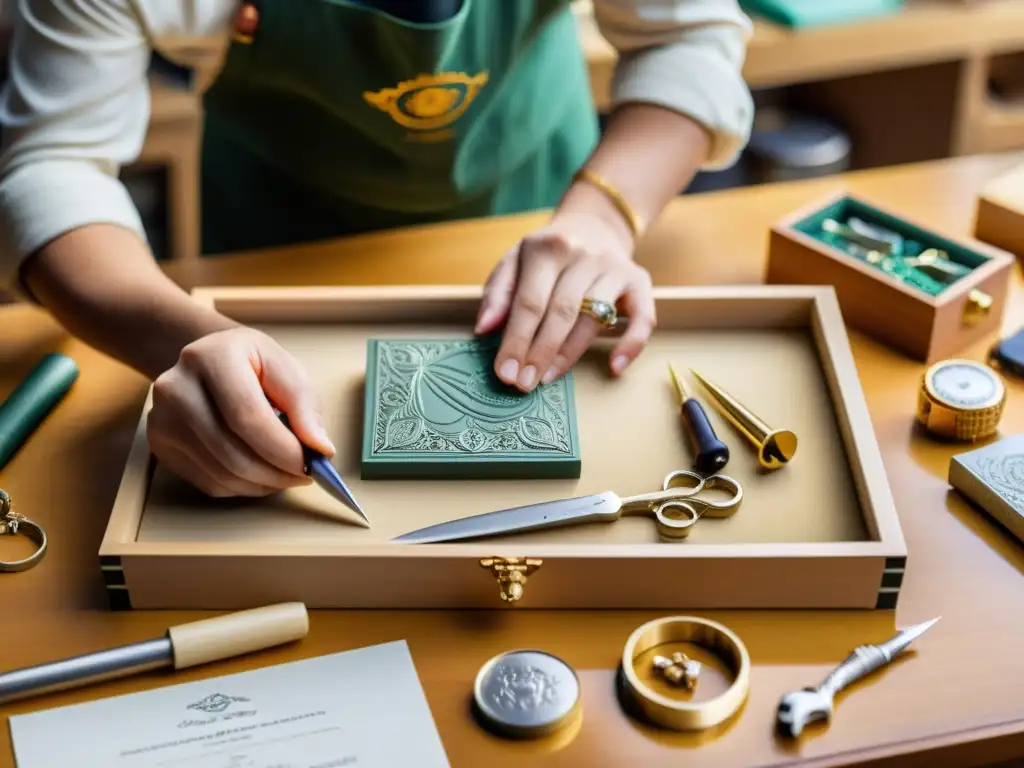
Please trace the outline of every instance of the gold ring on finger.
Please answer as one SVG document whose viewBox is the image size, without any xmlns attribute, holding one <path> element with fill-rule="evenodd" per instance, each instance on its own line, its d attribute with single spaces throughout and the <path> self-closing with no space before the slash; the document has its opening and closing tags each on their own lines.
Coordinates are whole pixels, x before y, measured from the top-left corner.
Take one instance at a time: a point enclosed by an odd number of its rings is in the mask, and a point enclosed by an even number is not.
<svg viewBox="0 0 1024 768">
<path fill-rule="evenodd" d="M 601 325 L 606 329 L 610 329 L 616 326 L 618 318 L 614 304 L 603 300 L 585 297 L 581 303 L 580 311 L 596 320 Z"/>
</svg>

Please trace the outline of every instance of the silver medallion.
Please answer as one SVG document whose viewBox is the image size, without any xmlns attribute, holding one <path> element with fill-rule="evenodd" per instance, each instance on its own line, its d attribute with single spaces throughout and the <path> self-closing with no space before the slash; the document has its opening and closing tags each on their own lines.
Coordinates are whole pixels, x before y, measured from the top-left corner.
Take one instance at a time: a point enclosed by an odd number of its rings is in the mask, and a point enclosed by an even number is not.
<svg viewBox="0 0 1024 768">
<path fill-rule="evenodd" d="M 521 736 L 541 736 L 552 732 L 568 722 L 577 709 L 580 701 L 580 684 L 572 668 L 562 660 L 543 651 L 529 650 L 518 650 L 499 655 L 488 661 L 478 673 L 474 690 L 474 698 L 478 711 L 489 723 L 508 735 Z"/>
</svg>

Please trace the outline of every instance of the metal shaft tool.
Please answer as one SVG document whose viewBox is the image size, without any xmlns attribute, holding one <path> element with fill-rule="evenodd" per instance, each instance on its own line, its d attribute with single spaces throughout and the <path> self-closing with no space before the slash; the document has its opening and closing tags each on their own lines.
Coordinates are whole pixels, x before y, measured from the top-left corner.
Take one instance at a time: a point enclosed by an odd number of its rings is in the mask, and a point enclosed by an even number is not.
<svg viewBox="0 0 1024 768">
<path fill-rule="evenodd" d="M 680 404 L 681 416 L 694 458 L 693 466 L 699 473 L 712 474 L 723 469 L 729 461 L 729 450 L 727 445 L 717 437 L 705 411 L 700 403 L 689 395 L 673 367 L 669 364 L 669 370 Z"/>
<path fill-rule="evenodd" d="M 931 247 L 917 256 L 905 259 L 904 264 L 916 268 L 935 278 L 948 283 L 963 277 L 972 272 L 969 267 L 950 260 L 946 254 Z"/>
<path fill-rule="evenodd" d="M 767 469 L 776 469 L 788 463 L 795 453 L 797 446 L 797 436 L 789 430 L 774 430 L 731 395 L 696 372 L 691 368 L 691 372 L 708 393 L 719 410 L 758 450 L 758 460 L 761 466 Z"/>
<path fill-rule="evenodd" d="M 822 222 L 821 228 L 826 232 L 837 235 L 873 251 L 878 251 L 887 255 L 893 254 L 894 250 L 893 244 L 887 240 L 865 234 L 849 226 L 832 219 L 827 219 Z"/>
<path fill-rule="evenodd" d="M 820 720 L 830 720 L 833 713 L 835 695 L 853 683 L 890 662 L 907 648 L 912 642 L 935 624 L 940 618 L 936 618 L 907 628 L 889 640 L 878 645 L 864 645 L 857 648 L 816 687 L 810 687 L 787 694 L 781 699 L 777 712 L 777 727 L 780 733 L 791 738 L 797 738 L 808 723 Z"/>
<path fill-rule="evenodd" d="M 359 504 L 340 475 L 326 456 L 307 446 L 302 446 L 306 474 L 314 480 L 318 486 L 357 514 L 369 526 L 369 520 Z M 291 431 L 291 426 L 287 417 L 283 412 L 277 411 L 279 420 Z"/>
<path fill-rule="evenodd" d="M 243 654 L 300 639 L 308 633 L 308 616 L 304 603 L 283 603 L 220 616 L 170 628 L 164 637 L 27 668 L 0 675 L 0 703 L 56 691 L 79 687 L 164 667 L 182 669 Z"/>
</svg>

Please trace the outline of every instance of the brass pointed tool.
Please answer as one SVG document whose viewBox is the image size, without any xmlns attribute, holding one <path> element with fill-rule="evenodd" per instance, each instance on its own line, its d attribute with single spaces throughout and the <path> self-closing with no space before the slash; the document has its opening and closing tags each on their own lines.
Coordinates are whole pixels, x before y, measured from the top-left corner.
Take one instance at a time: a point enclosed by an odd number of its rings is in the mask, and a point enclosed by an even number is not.
<svg viewBox="0 0 1024 768">
<path fill-rule="evenodd" d="M 691 368 L 691 373 L 709 394 L 720 412 L 758 448 L 758 459 L 761 466 L 768 469 L 777 469 L 788 463 L 796 452 L 797 444 L 797 437 L 793 432 L 786 430 L 774 430 L 731 395 L 703 377 Z"/>
</svg>

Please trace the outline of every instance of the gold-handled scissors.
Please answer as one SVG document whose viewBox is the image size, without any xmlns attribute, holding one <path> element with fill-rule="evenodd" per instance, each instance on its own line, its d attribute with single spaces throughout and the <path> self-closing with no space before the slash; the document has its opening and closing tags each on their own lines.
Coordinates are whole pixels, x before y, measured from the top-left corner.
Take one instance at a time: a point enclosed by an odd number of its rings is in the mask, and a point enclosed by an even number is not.
<svg viewBox="0 0 1024 768">
<path fill-rule="evenodd" d="M 704 516 L 720 518 L 732 515 L 742 502 L 742 489 L 737 481 L 725 475 L 718 474 L 705 477 L 688 470 L 676 470 L 666 475 L 660 491 L 623 498 L 609 491 L 597 494 L 506 509 L 438 524 L 404 534 L 392 540 L 401 543 L 439 543 L 594 522 L 612 522 L 624 515 L 646 514 L 654 517 L 660 536 L 666 541 L 678 541 L 686 538 L 694 524 Z M 726 490 L 730 495 L 722 500 L 702 497 L 703 492 L 714 489 Z"/>
</svg>

